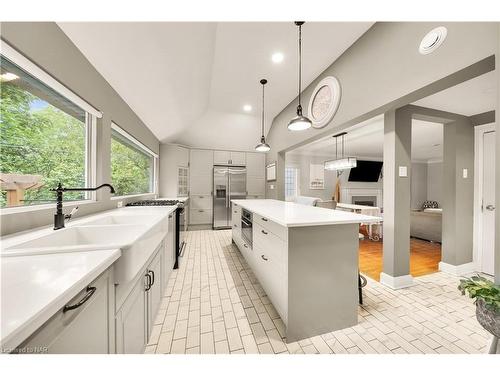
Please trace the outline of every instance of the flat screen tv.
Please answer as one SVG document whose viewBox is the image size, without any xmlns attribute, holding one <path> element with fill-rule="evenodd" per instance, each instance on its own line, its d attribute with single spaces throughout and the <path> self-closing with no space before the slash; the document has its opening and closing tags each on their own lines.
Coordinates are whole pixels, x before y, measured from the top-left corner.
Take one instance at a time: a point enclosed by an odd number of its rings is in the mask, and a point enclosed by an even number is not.
<svg viewBox="0 0 500 375">
<path fill-rule="evenodd" d="M 357 160 L 357 166 L 351 169 L 349 174 L 348 181 L 355 182 L 378 182 L 381 172 L 383 163 L 379 161 L 375 161 Z"/>
</svg>

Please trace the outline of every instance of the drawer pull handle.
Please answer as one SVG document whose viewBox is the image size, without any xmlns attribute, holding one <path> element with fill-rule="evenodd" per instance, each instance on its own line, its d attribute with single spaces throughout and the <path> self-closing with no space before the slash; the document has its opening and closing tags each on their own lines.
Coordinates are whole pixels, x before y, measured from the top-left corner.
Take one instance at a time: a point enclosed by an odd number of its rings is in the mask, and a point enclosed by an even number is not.
<svg viewBox="0 0 500 375">
<path fill-rule="evenodd" d="M 263 230 L 261 230 L 262 233 L 266 235 L 269 233 Z"/>
<path fill-rule="evenodd" d="M 153 270 L 149 270 L 148 273 L 151 274 L 152 279 L 151 284 L 151 286 L 154 285 L 155 281 L 155 274 Z"/>
<path fill-rule="evenodd" d="M 83 298 L 77 303 L 73 305 L 65 305 L 63 309 L 63 313 L 67 312 L 68 311 L 73 310 L 78 308 L 87 302 L 92 296 L 95 292 L 97 288 L 96 287 L 92 287 L 88 286 L 86 290 L 87 292 Z"/>
<path fill-rule="evenodd" d="M 151 288 L 151 275 L 148 273 L 146 273 L 145 276 L 147 279 L 145 289 L 145 291 L 149 291 Z"/>
<path fill-rule="evenodd" d="M 261 218 L 262 220 L 267 222 L 268 220 L 269 219 L 263 217 Z"/>
<path fill-rule="evenodd" d="M 198 212 L 204 212 L 204 210 L 198 210 Z"/>
<path fill-rule="evenodd" d="M 203 196 L 199 196 L 200 199 L 203 199 L 205 197 Z"/>
<path fill-rule="evenodd" d="M 267 259 L 264 255 L 261 255 L 261 258 L 266 261 L 268 261 L 268 257 Z"/>
</svg>

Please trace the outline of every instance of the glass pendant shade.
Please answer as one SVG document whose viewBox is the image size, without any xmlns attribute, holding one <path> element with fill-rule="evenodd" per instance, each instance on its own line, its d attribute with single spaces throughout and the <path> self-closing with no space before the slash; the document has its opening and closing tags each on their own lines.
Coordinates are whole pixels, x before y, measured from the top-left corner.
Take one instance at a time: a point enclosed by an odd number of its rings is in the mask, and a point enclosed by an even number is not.
<svg viewBox="0 0 500 375">
<path fill-rule="evenodd" d="M 353 157 L 348 157 L 346 158 L 338 159 L 325 161 L 324 165 L 324 169 L 327 170 L 342 170 L 354 168 L 357 166 L 357 159 Z"/>
</svg>

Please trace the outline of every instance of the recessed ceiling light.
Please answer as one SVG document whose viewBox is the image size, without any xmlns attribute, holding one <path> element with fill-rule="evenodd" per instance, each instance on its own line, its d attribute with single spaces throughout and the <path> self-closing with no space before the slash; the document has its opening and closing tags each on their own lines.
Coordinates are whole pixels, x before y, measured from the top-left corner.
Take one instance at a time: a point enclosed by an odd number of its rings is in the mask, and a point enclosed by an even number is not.
<svg viewBox="0 0 500 375">
<path fill-rule="evenodd" d="M 284 60 L 284 56 L 283 53 L 279 52 L 277 52 L 272 55 L 272 61 L 277 64 L 282 62 Z"/>
<path fill-rule="evenodd" d="M 1 81 L 6 82 L 14 80 L 19 78 L 18 76 L 12 73 L 8 72 L 1 74 L 0 77 Z"/>
<path fill-rule="evenodd" d="M 446 27 L 441 26 L 432 30 L 425 35 L 420 44 L 419 48 L 419 52 L 424 55 L 429 54 L 436 50 L 444 41 L 447 35 L 447 31 Z"/>
<path fill-rule="evenodd" d="M 247 104 L 243 106 L 243 110 L 246 112 L 250 112 L 252 110 L 252 106 Z"/>
</svg>

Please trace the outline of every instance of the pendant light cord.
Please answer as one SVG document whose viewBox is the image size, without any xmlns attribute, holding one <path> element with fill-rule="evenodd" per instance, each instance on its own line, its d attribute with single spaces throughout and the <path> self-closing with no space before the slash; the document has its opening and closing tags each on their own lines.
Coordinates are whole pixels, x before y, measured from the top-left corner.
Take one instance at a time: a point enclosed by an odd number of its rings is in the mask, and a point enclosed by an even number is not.
<svg viewBox="0 0 500 375">
<path fill-rule="evenodd" d="M 264 113 L 264 89 L 265 83 L 263 83 L 262 86 L 262 137 L 264 137 L 265 128 L 264 126 L 265 122 Z"/>
<path fill-rule="evenodd" d="M 299 36 L 298 41 L 298 48 L 299 54 L 298 58 L 299 62 L 298 83 L 298 102 L 297 113 L 298 115 L 302 115 L 301 99 L 301 59 L 302 49 L 301 44 L 302 46 L 301 39 L 301 29 L 302 25 L 300 24 L 298 27 L 298 32 Z"/>
</svg>

